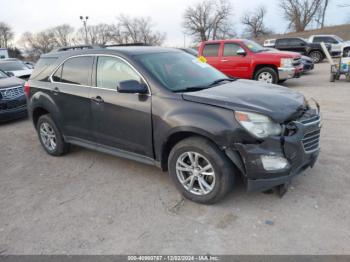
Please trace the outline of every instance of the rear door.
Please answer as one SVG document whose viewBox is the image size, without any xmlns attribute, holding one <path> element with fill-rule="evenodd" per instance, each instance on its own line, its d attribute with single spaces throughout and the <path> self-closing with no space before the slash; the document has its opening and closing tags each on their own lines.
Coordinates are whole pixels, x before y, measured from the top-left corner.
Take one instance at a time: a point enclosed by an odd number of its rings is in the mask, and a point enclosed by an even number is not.
<svg viewBox="0 0 350 262">
<path fill-rule="evenodd" d="M 59 114 L 60 114 L 62 123 L 63 133 L 67 136 L 73 137 L 85 140 L 92 140 L 91 124 L 90 101 L 91 80 L 93 61 L 93 56 L 79 56 L 70 58 L 61 65 L 52 76 L 52 83 L 51 96 L 60 110 Z"/>
<path fill-rule="evenodd" d="M 238 43 L 224 43 L 223 48 L 221 55 L 219 70 L 225 74 L 232 77 L 250 79 L 250 70 L 251 58 L 248 52 L 245 56 L 236 54 L 238 50 L 244 50 L 242 46 Z"/>
<path fill-rule="evenodd" d="M 207 62 L 207 63 L 220 70 L 220 61 L 219 52 L 221 44 L 222 43 L 206 43 L 203 48 L 202 55 L 203 56 L 206 58 Z"/>
<path fill-rule="evenodd" d="M 100 56 L 96 58 L 94 69 L 94 87 L 91 93 L 91 110 L 92 114 L 93 130 L 96 141 L 103 146 L 112 149 L 119 149 L 139 154 L 144 156 L 153 157 L 151 110 L 151 94 L 136 94 L 118 93 L 117 88 L 118 82 L 129 80 L 134 80 L 145 83 L 145 81 L 139 73 L 125 60 L 121 58 L 113 56 Z"/>
</svg>

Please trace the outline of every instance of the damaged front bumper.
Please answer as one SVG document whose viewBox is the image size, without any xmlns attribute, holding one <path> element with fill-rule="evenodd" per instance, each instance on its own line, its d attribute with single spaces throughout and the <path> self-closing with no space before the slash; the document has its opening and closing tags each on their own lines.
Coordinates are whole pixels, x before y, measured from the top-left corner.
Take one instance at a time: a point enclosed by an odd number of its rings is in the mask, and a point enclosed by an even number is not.
<svg viewBox="0 0 350 262">
<path fill-rule="evenodd" d="M 226 149 L 226 154 L 238 168 L 244 176 L 247 184 L 247 191 L 264 191 L 272 188 L 276 186 L 289 183 L 293 177 L 301 173 L 309 167 L 313 167 L 318 157 L 320 149 L 319 139 L 320 137 L 320 117 L 318 114 L 309 118 L 291 122 L 285 127 L 287 132 L 293 132 L 292 134 L 281 136 L 276 136 L 267 138 L 262 142 L 258 144 L 251 144 L 235 143 L 234 148 Z M 267 159 L 267 162 L 263 162 Z"/>
</svg>

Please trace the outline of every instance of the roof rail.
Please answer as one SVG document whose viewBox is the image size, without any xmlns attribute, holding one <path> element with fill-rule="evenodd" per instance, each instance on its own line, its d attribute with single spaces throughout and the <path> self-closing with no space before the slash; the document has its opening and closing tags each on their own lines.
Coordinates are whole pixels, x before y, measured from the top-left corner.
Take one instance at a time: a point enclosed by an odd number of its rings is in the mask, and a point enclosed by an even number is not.
<svg viewBox="0 0 350 262">
<path fill-rule="evenodd" d="M 113 44 L 105 45 L 103 46 L 107 48 L 110 47 L 116 47 L 131 46 L 151 46 L 150 44 L 139 42 L 135 42 L 137 43 L 133 43 L 117 44 Z"/>
<path fill-rule="evenodd" d="M 103 46 L 95 45 L 77 45 L 75 46 L 71 46 L 61 47 L 54 50 L 51 52 L 58 52 L 74 50 L 92 49 L 98 49 L 103 48 Z"/>
</svg>

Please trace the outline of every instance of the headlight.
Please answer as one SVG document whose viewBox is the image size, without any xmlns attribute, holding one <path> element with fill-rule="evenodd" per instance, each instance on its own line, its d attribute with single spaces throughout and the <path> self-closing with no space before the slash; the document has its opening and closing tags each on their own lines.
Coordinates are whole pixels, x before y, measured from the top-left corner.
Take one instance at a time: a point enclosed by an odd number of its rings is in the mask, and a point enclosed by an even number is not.
<svg viewBox="0 0 350 262">
<path fill-rule="evenodd" d="M 282 67 L 293 67 L 293 59 L 289 58 L 281 58 L 280 65 Z"/>
<path fill-rule="evenodd" d="M 262 115 L 254 113 L 238 111 L 235 111 L 235 117 L 238 122 L 250 133 L 256 137 L 259 138 L 265 138 L 269 136 L 280 135 L 282 131 L 280 124 L 273 122 L 269 117 Z"/>
</svg>

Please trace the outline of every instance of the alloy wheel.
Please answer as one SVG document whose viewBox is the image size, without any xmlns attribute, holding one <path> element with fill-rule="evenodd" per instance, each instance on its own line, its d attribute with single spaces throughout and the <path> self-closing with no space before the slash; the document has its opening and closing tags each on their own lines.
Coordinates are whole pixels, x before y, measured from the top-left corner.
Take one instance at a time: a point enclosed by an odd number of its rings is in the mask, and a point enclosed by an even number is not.
<svg viewBox="0 0 350 262">
<path fill-rule="evenodd" d="M 54 151 L 55 150 L 57 146 L 57 142 L 56 135 L 54 130 L 50 124 L 46 122 L 42 122 L 40 126 L 40 136 L 44 146 L 45 146 L 47 150 L 52 151 Z"/>
<path fill-rule="evenodd" d="M 181 154 L 177 160 L 176 165 L 176 169 L 177 177 L 180 182 L 185 189 L 191 193 L 198 195 L 206 195 L 212 192 L 214 188 L 215 184 L 215 172 L 213 167 L 209 160 L 202 155 L 196 152 L 186 152 Z"/>
<path fill-rule="evenodd" d="M 269 84 L 273 83 L 273 77 L 271 73 L 267 72 L 264 72 L 260 73 L 258 77 L 258 81 L 264 82 L 267 83 L 271 83 Z"/>
<path fill-rule="evenodd" d="M 311 54 L 311 57 L 314 63 L 318 63 L 321 59 L 321 54 L 319 52 L 315 52 Z"/>
</svg>

